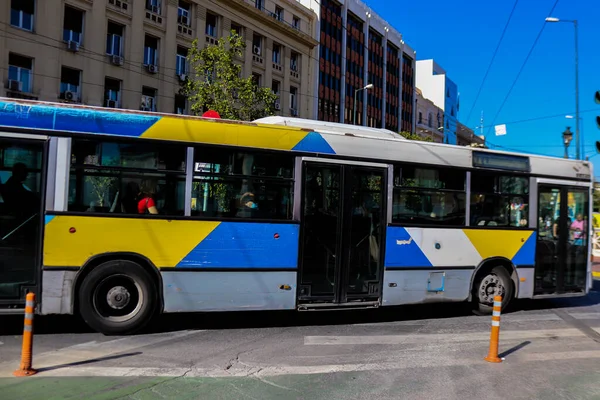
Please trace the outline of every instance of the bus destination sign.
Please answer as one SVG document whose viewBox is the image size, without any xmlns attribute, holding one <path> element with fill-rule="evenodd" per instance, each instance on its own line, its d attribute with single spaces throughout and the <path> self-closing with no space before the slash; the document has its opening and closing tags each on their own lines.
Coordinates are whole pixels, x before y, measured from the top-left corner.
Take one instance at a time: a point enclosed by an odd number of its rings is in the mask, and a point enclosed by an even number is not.
<svg viewBox="0 0 600 400">
<path fill-rule="evenodd" d="M 496 169 L 523 172 L 530 172 L 530 165 L 529 158 L 521 156 L 499 154 L 480 152 L 474 151 L 472 154 L 474 167 Z"/>
</svg>

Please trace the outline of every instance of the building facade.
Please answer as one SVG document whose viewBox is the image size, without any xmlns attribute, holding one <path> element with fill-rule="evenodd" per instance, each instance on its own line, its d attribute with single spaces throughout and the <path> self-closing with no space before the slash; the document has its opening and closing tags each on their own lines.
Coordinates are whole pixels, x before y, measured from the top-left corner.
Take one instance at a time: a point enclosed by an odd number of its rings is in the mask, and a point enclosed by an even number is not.
<svg viewBox="0 0 600 400">
<path fill-rule="evenodd" d="M 313 37 L 317 20 L 315 13 L 293 0 L 12 0 L 5 0 L 0 7 L 0 22 L 6 26 L 0 40 L 0 68 L 4 84 L 0 91 L 0 96 L 81 103 L 89 105 L 185 114 L 188 109 L 185 97 L 179 95 L 179 90 L 189 71 L 186 55 L 195 38 L 200 45 L 210 45 L 233 30 L 241 34 L 247 43 L 245 53 L 239 60 L 245 77 L 253 76 L 261 86 L 272 88 L 280 97 L 276 107 L 279 115 L 311 118 L 315 102 L 313 61 L 317 56 L 317 40 Z"/>
<path fill-rule="evenodd" d="M 316 118 L 323 121 L 347 123 L 379 128 L 386 128 L 397 132 L 401 130 L 414 132 L 414 110 L 415 66 L 416 52 L 404 42 L 402 35 L 360 0 L 298 0 L 303 4 L 317 13 L 319 17 L 318 29 L 319 41 L 319 61 L 316 67 L 319 79 L 315 84 L 315 91 L 318 95 L 314 110 Z M 370 90 L 360 90 L 369 84 L 374 85 Z"/>
<path fill-rule="evenodd" d="M 444 142 L 444 111 L 430 100 L 424 97 L 420 89 L 416 88 L 415 98 L 416 118 L 416 133 L 424 138 L 430 138 L 433 142 L 442 143 Z"/>
<path fill-rule="evenodd" d="M 480 146 L 484 146 L 485 142 L 482 136 L 479 136 L 475 134 L 474 130 L 459 122 L 457 122 L 457 144 L 459 145 L 468 146 L 473 145 Z"/>
<path fill-rule="evenodd" d="M 443 122 L 444 143 L 457 144 L 457 128 L 459 105 L 458 87 L 447 75 L 445 70 L 438 65 L 433 59 L 427 60 L 420 60 L 415 64 L 417 65 L 416 86 L 421 90 L 423 97 L 432 101 L 438 107 L 444 111 Z"/>
</svg>

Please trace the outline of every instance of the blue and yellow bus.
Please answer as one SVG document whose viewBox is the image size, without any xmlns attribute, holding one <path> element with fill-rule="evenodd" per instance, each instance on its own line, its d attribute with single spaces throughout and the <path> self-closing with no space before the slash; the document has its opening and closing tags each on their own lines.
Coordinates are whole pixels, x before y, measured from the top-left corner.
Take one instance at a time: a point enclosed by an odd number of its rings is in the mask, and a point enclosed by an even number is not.
<svg viewBox="0 0 600 400">
<path fill-rule="evenodd" d="M 506 307 L 513 299 L 586 295 L 591 285 L 590 249 L 592 168 L 588 162 L 518 154 L 407 140 L 387 130 L 272 116 L 250 123 L 0 98 L 0 313 L 23 312 L 25 293 L 36 292 L 42 314 L 80 314 L 93 329 L 111 335 L 138 331 L 157 313 L 270 310 L 354 309 L 431 302 L 471 302 L 477 312 L 489 312 L 494 295 L 501 294 Z"/>
</svg>

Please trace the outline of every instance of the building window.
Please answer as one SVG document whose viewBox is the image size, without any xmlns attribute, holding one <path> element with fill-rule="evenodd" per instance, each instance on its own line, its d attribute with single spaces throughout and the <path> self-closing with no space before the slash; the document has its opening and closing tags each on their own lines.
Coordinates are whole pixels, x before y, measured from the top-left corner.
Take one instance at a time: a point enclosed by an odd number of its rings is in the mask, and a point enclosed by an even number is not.
<svg viewBox="0 0 600 400">
<path fill-rule="evenodd" d="M 262 10 L 264 7 L 264 0 L 255 0 L 255 7 L 258 9 Z"/>
<path fill-rule="evenodd" d="M 187 113 L 187 99 L 185 96 L 177 94 L 175 96 L 174 109 L 174 113 L 180 115 L 186 115 Z"/>
<path fill-rule="evenodd" d="M 140 107 L 141 111 L 150 111 L 154 112 L 158 109 L 156 107 L 157 89 L 152 88 L 143 86 L 142 91 L 142 95 Z"/>
<path fill-rule="evenodd" d="M 184 47 L 180 46 L 177 46 L 176 65 L 176 74 L 179 75 L 187 75 L 188 73 L 188 66 L 187 59 L 188 49 Z"/>
<path fill-rule="evenodd" d="M 62 66 L 61 70 L 60 93 L 60 98 L 63 99 L 75 101 L 79 101 L 80 94 L 81 80 L 81 72 L 82 71 Z M 66 92 L 72 92 L 69 94 Z"/>
<path fill-rule="evenodd" d="M 253 37 L 253 54 L 259 56 L 261 56 L 262 52 L 262 38 L 260 35 L 254 34 Z"/>
<path fill-rule="evenodd" d="M 298 72 L 299 58 L 300 58 L 299 54 L 295 52 L 291 52 L 290 59 L 290 67 L 291 71 Z"/>
<path fill-rule="evenodd" d="M 275 44 L 273 45 L 272 56 L 272 60 L 274 64 L 280 65 L 281 63 L 281 46 L 277 44 Z"/>
<path fill-rule="evenodd" d="M 421 124 L 422 124 L 422 112 L 419 111 L 418 116 L 418 123 Z"/>
<path fill-rule="evenodd" d="M 191 206 L 193 216 L 228 218 L 253 218 L 283 220 L 292 218 L 293 157 L 289 155 L 266 154 L 258 152 L 247 152 L 231 149 L 197 147 L 194 151 L 194 173 Z"/>
<path fill-rule="evenodd" d="M 498 175 L 490 173 L 476 171 L 471 174 L 471 194 L 470 221 L 472 226 L 501 227 L 527 227 L 529 188 L 529 180 L 525 177 Z"/>
<path fill-rule="evenodd" d="M 63 40 L 67 42 L 74 41 L 80 44 L 82 43 L 82 39 L 84 16 L 84 12 L 74 8 L 65 5 L 64 13 L 63 34 Z"/>
<path fill-rule="evenodd" d="M 32 71 L 33 65 L 33 59 L 15 54 L 9 52 L 9 66 L 8 77 L 9 81 L 18 82 L 16 83 L 9 83 L 9 89 L 14 89 L 12 90 L 28 93 L 32 93 L 32 79 L 33 75 Z"/>
<path fill-rule="evenodd" d="M 272 92 L 279 97 L 280 93 L 281 82 L 277 80 L 273 80 L 272 83 Z"/>
<path fill-rule="evenodd" d="M 188 26 L 192 25 L 191 24 L 191 20 L 190 16 L 191 12 L 191 4 L 186 1 L 182 0 L 179 0 L 178 5 L 178 23 Z"/>
<path fill-rule="evenodd" d="M 292 21 L 292 26 L 296 29 L 300 30 L 300 18 L 296 17 L 298 16 L 293 16 Z"/>
<path fill-rule="evenodd" d="M 145 35 L 144 52 L 144 65 L 158 65 L 158 47 L 159 39 L 155 37 L 149 35 Z"/>
<path fill-rule="evenodd" d="M 252 80 L 255 86 L 260 87 L 261 87 L 261 83 L 262 78 L 261 74 L 257 73 L 252 73 Z"/>
<path fill-rule="evenodd" d="M 206 27 L 205 31 L 206 35 L 217 38 L 217 16 L 213 14 L 209 13 L 207 13 L 206 18 Z"/>
<path fill-rule="evenodd" d="M 284 20 L 284 11 L 282 7 L 276 6 L 274 16 L 277 20 L 282 21 Z"/>
<path fill-rule="evenodd" d="M 34 0 L 11 0 L 11 18 L 10 22 L 12 26 L 26 30 L 33 31 L 33 25 L 34 11 L 35 7 Z"/>
<path fill-rule="evenodd" d="M 109 20 L 107 30 L 107 37 L 106 52 L 108 55 L 121 56 L 123 49 L 123 42 L 124 26 L 110 21 Z"/>
<path fill-rule="evenodd" d="M 428 127 L 432 128 L 432 124 L 433 118 L 432 113 L 429 113 L 428 116 Z"/>
<path fill-rule="evenodd" d="M 186 146 L 179 145 L 130 142 L 114 142 L 95 140 L 88 140 L 75 138 L 72 143 L 71 170 L 70 174 L 68 206 L 68 211 L 128 214 L 147 214 L 155 209 L 160 215 L 179 216 L 184 215 L 185 177 L 185 168 Z M 154 208 L 150 210 L 148 203 L 154 204 Z"/>
<path fill-rule="evenodd" d="M 290 108 L 293 115 L 295 116 L 297 115 L 298 105 L 298 91 L 297 87 L 291 86 L 290 87 Z"/>
<path fill-rule="evenodd" d="M 393 223 L 421 225 L 465 226 L 466 189 L 465 191 L 466 172 L 460 170 L 437 168 L 422 168 L 410 166 L 394 166 Z"/>
<path fill-rule="evenodd" d="M 121 81 L 116 79 L 105 77 L 104 90 L 104 102 L 106 107 L 114 108 L 118 108 L 120 106 L 121 90 Z"/>
<path fill-rule="evenodd" d="M 161 12 L 161 0 L 146 0 L 146 9 L 156 14 L 160 14 Z"/>
<path fill-rule="evenodd" d="M 231 26 L 231 31 L 237 35 L 242 36 L 242 26 L 234 23 L 232 23 Z"/>
</svg>

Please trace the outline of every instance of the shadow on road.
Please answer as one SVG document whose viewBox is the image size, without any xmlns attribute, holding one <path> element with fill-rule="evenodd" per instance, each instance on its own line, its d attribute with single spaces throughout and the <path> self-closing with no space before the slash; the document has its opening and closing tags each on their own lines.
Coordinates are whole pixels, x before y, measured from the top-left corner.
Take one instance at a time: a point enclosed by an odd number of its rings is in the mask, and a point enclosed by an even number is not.
<svg viewBox="0 0 600 400">
<path fill-rule="evenodd" d="M 374 309 L 337 311 L 309 311 L 305 312 L 289 311 L 252 311 L 236 312 L 167 314 L 157 317 L 143 333 L 152 333 L 194 329 L 237 329 L 300 326 L 318 326 L 392 322 L 401 321 L 415 321 L 429 319 L 453 318 L 472 315 L 470 306 L 466 303 L 433 303 L 429 304 L 392 307 Z M 595 281 L 593 291 L 584 297 L 537 300 L 517 300 L 507 312 L 544 310 L 568 307 L 582 307 L 600 304 L 600 281 Z M 78 316 L 35 316 L 35 334 L 87 333 L 92 332 Z M 0 316 L 0 335 L 21 335 L 23 327 L 23 316 L 10 315 L 12 316 Z"/>
</svg>

